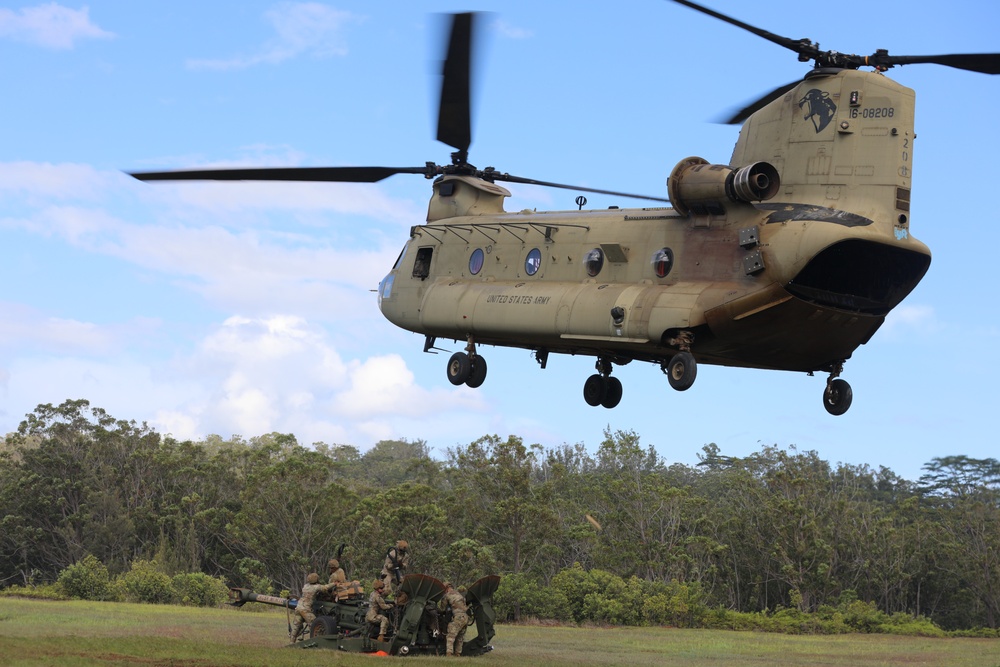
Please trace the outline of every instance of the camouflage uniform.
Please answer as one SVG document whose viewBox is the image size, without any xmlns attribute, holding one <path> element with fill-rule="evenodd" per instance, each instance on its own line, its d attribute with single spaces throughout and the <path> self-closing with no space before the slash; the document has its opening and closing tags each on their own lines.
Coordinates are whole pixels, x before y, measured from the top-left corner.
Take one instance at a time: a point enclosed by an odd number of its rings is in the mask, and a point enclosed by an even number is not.
<svg viewBox="0 0 1000 667">
<path fill-rule="evenodd" d="M 303 631 L 303 626 L 310 626 L 317 616 L 313 612 L 313 604 L 318 593 L 331 590 L 334 586 L 329 584 L 325 585 L 318 584 L 318 575 L 313 573 L 309 575 L 296 604 L 294 615 L 295 621 L 289 638 L 293 643 Z"/>
<path fill-rule="evenodd" d="M 381 574 L 383 582 L 390 593 L 394 591 L 397 584 L 395 573 L 398 567 L 400 579 L 405 576 L 410 564 L 410 555 L 407 541 L 401 540 L 388 550 Z"/>
<path fill-rule="evenodd" d="M 328 584 L 336 584 L 336 590 L 340 590 L 346 582 L 346 574 L 342 567 L 340 567 L 339 563 L 336 559 L 332 559 L 329 564 L 330 575 Z"/>
<path fill-rule="evenodd" d="M 443 600 L 444 604 L 451 607 L 453 614 L 452 621 L 448 624 L 446 640 L 446 656 L 460 656 L 462 652 L 464 637 L 468 624 L 468 607 L 464 595 L 447 584 Z"/>
<path fill-rule="evenodd" d="M 379 641 L 383 640 L 388 628 L 388 618 L 380 612 L 387 610 L 393 607 L 385 601 L 382 595 L 382 587 L 379 586 L 374 589 L 370 597 L 368 611 L 366 615 L 366 621 L 370 623 L 380 623 Z"/>
</svg>

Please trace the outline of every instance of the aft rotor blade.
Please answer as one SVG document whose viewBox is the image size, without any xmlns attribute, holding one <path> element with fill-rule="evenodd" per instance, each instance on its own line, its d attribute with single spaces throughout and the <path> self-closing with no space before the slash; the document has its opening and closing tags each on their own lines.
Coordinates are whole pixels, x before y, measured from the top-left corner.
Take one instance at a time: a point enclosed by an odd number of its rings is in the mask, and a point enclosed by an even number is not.
<svg viewBox="0 0 1000 667">
<path fill-rule="evenodd" d="M 741 28 L 781 46 L 812 58 L 819 51 L 808 39 L 794 40 L 756 27 L 688 0 L 673 0 L 685 6 Z"/>
<path fill-rule="evenodd" d="M 433 176 L 436 172 L 436 167 L 431 164 L 420 167 L 307 167 L 261 168 L 207 169 L 147 172 L 134 172 L 129 175 L 143 181 L 188 180 L 247 181 L 342 182 L 373 183 L 397 174 L 420 174 Z"/>
<path fill-rule="evenodd" d="M 994 75 L 1000 74 L 1000 53 L 985 53 L 983 54 L 950 54 L 926 56 L 874 56 L 869 58 L 876 64 L 883 64 L 887 66 L 926 63 L 942 65 L 965 70 Z"/>
<path fill-rule="evenodd" d="M 471 68 L 473 29 L 475 13 L 461 13 L 453 15 L 446 59 L 443 63 L 441 93 L 438 117 L 437 139 L 461 152 L 464 160 L 471 142 Z"/>
<path fill-rule="evenodd" d="M 491 178 L 501 181 L 550 187 L 587 192 L 611 195 L 644 200 L 666 202 L 671 201 L 666 198 L 635 194 L 563 184 L 520 177 L 504 173 L 493 173 Z"/>
<path fill-rule="evenodd" d="M 732 116 L 721 121 L 725 124 L 742 124 L 748 117 L 774 100 L 782 96 L 801 82 L 797 80 L 777 88 L 736 112 Z"/>
</svg>

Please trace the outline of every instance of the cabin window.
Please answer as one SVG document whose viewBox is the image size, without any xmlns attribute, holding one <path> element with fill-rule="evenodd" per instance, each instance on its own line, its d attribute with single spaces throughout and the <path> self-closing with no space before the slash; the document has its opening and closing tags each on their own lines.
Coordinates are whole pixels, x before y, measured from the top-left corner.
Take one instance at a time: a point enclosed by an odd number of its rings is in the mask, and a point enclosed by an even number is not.
<svg viewBox="0 0 1000 667">
<path fill-rule="evenodd" d="M 477 248 L 471 255 L 469 263 L 469 270 L 472 275 L 477 275 L 482 270 L 484 263 L 484 252 L 481 248 Z"/>
<path fill-rule="evenodd" d="M 652 263 L 655 273 L 659 278 L 663 278 L 667 276 L 672 268 L 673 260 L 673 253 L 671 249 L 665 247 L 655 252 L 652 259 Z"/>
<path fill-rule="evenodd" d="M 592 277 L 596 277 L 600 272 L 603 266 L 604 260 L 604 254 L 600 248 L 594 248 L 586 254 L 584 261 L 584 265 L 589 276 Z"/>
<path fill-rule="evenodd" d="M 414 278 L 425 279 L 429 276 L 431 260 L 433 252 L 433 248 L 429 247 L 418 248 L 414 263 L 412 275 Z"/>
<path fill-rule="evenodd" d="M 527 255 L 525 262 L 525 271 L 527 275 L 532 276 L 536 274 L 540 267 L 541 261 L 541 251 L 537 248 L 533 248 Z"/>
</svg>

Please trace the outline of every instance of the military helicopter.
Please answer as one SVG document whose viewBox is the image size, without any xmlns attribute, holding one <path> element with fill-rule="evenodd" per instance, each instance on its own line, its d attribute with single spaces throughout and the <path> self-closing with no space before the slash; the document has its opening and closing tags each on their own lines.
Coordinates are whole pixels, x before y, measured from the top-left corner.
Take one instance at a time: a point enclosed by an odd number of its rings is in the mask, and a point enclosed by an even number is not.
<svg viewBox="0 0 1000 667">
<path fill-rule="evenodd" d="M 396 174 L 418 174 L 434 181 L 425 223 L 413 226 L 402 252 L 377 289 L 380 310 L 393 324 L 424 336 L 423 352 L 435 352 L 438 338 L 465 342 L 465 349 L 450 355 L 445 370 L 452 385 L 482 386 L 488 366 L 479 348 L 488 345 L 529 349 L 543 370 L 551 353 L 596 357 L 596 371 L 585 380 L 582 394 L 589 405 L 613 408 L 622 400 L 623 386 L 611 371 L 634 360 L 658 364 L 675 391 L 692 387 L 700 364 L 828 374 L 821 399 L 828 413 L 842 416 L 852 404 L 853 390 L 840 375 L 854 350 L 871 339 L 889 314 L 915 287 L 930 267 L 931 253 L 909 230 L 914 139 L 914 91 L 886 78 L 885 71 L 896 65 L 931 63 L 989 74 L 1000 74 L 1000 54 L 892 56 L 882 49 L 866 57 L 821 50 L 814 42 L 778 36 L 686 0 L 674 1 L 743 29 L 797 53 L 799 61 L 814 63 L 803 79 L 779 87 L 728 119 L 743 126 L 728 165 L 696 157 L 681 158 L 667 178 L 667 199 L 541 181 L 471 164 L 470 62 L 475 14 L 453 14 L 441 86 L 437 139 L 454 149 L 450 164 L 406 167 L 336 167 L 209 169 L 133 173 L 138 180 L 227 180 L 310 181 L 375 183 Z M 650 207 L 583 210 L 586 198 L 577 196 L 578 210 L 507 212 L 503 205 L 510 192 L 497 182 L 529 184 L 655 201 Z"/>
</svg>

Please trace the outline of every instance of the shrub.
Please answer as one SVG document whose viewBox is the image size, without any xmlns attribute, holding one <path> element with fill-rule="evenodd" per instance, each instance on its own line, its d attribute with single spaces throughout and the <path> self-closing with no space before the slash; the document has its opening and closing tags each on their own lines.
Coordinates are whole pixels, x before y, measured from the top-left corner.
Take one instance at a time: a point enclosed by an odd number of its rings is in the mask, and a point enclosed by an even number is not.
<svg viewBox="0 0 1000 667">
<path fill-rule="evenodd" d="M 88 555 L 83 560 L 69 566 L 60 573 L 57 580 L 57 586 L 68 597 L 90 600 L 105 600 L 114 599 L 109 572 L 104 564 L 92 555 Z"/>
<path fill-rule="evenodd" d="M 15 585 L 0 589 L 0 597 L 16 597 L 29 598 L 43 600 L 65 600 L 69 597 L 60 585 L 56 584 L 32 585 L 25 586 Z"/>
<path fill-rule="evenodd" d="M 522 573 L 502 577 L 493 599 L 493 606 L 499 619 L 517 621 L 529 618 L 551 619 L 564 621 L 572 619 L 569 602 L 560 591 L 545 590 L 538 582 Z"/>
<path fill-rule="evenodd" d="M 116 578 L 115 585 L 124 600 L 131 602 L 156 603 L 162 604 L 170 602 L 173 596 L 173 591 L 171 579 L 168 575 L 160 571 L 155 561 L 138 560 L 133 562 L 130 570 Z"/>
<path fill-rule="evenodd" d="M 173 601 L 180 604 L 187 605 L 213 607 L 222 605 L 228 598 L 228 586 L 220 579 L 198 572 L 197 573 L 179 574 L 174 576 L 171 581 L 173 592 Z"/>
</svg>

